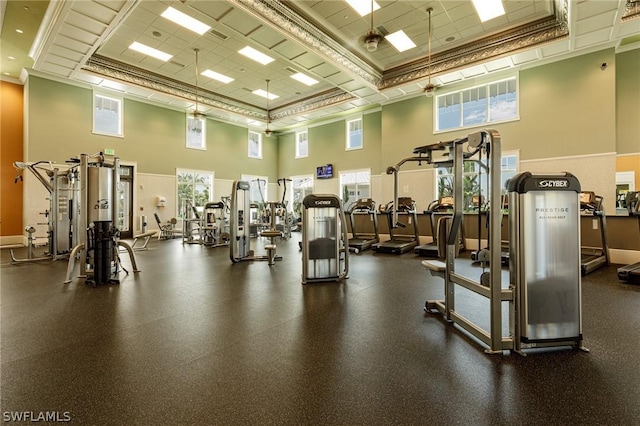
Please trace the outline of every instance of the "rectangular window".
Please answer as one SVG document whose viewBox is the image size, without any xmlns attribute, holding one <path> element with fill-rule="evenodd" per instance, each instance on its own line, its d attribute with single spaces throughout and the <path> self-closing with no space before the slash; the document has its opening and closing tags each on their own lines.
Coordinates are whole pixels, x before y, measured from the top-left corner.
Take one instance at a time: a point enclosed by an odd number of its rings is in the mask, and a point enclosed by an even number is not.
<svg viewBox="0 0 640 426">
<path fill-rule="evenodd" d="M 246 175 L 244 173 L 241 177 L 242 180 L 249 182 L 250 186 L 249 196 L 250 202 L 250 212 L 249 216 L 251 225 L 250 234 L 254 236 L 257 235 L 257 228 L 253 229 L 254 226 L 259 227 L 268 222 L 266 212 L 266 201 L 268 201 L 268 196 L 267 192 L 268 184 L 268 178 L 264 176 Z"/>
<path fill-rule="evenodd" d="M 197 117 L 195 117 L 188 113 L 186 121 L 186 147 L 188 148 L 206 150 L 206 123 L 204 119 Z"/>
<path fill-rule="evenodd" d="M 264 204 L 268 199 L 267 197 L 268 181 L 268 177 L 264 176 L 249 175 L 243 174 L 240 178 L 250 183 L 250 191 L 249 196 L 251 204 L 252 203 Z"/>
<path fill-rule="evenodd" d="M 258 132 L 250 131 L 248 133 L 248 154 L 249 158 L 253 158 L 262 159 L 262 134 Z"/>
<path fill-rule="evenodd" d="M 122 98 L 109 97 L 101 94 L 94 93 L 93 100 L 93 133 L 111 136 L 123 137 L 123 118 Z"/>
<path fill-rule="evenodd" d="M 346 150 L 363 149 L 363 140 L 362 117 L 355 119 L 346 121 L 346 130 L 347 134 L 346 143 Z"/>
<path fill-rule="evenodd" d="M 489 123 L 518 119 L 517 90 L 517 82 L 516 77 L 507 79 L 446 94 L 436 96 L 436 131 L 440 131 L 485 125 Z"/>
<path fill-rule="evenodd" d="M 198 212 L 202 212 L 206 203 L 212 200 L 213 194 L 214 172 L 179 169 L 177 171 L 177 209 L 178 207 L 177 217 L 184 218 L 184 214 L 187 209 L 195 208 Z"/>
<path fill-rule="evenodd" d="M 308 157 L 308 130 L 303 130 L 305 131 L 296 132 L 296 147 L 295 158 L 303 158 Z"/>
<path fill-rule="evenodd" d="M 463 175 L 463 191 L 464 211 L 475 211 L 478 207 L 477 199 L 487 202 L 489 187 L 488 176 L 485 169 L 487 160 L 483 158 L 481 167 L 477 161 L 465 161 Z M 506 182 L 513 177 L 517 173 L 518 159 L 518 153 L 503 153 L 501 160 L 501 194 L 506 197 Z M 453 169 L 450 167 L 442 167 L 437 169 L 437 189 L 438 199 L 445 196 L 453 196 Z M 482 195 L 478 198 L 478 194 Z"/>
<path fill-rule="evenodd" d="M 351 204 L 361 198 L 368 198 L 371 194 L 371 186 L 370 188 L 371 177 L 370 170 L 361 170 L 345 171 L 344 173 L 340 173 L 340 192 L 342 195 L 343 206 L 347 210 Z"/>
<path fill-rule="evenodd" d="M 302 218 L 302 202 L 305 197 L 313 192 L 314 184 L 313 175 L 305 175 L 303 176 L 292 176 L 292 189 L 289 202 L 290 201 L 294 217 L 296 220 Z"/>
</svg>

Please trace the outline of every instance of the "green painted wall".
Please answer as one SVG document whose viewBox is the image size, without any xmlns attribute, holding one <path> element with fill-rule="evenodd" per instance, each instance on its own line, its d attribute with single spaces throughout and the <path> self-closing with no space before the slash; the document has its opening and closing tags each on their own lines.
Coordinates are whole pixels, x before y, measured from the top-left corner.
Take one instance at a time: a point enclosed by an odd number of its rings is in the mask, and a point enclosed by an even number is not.
<svg viewBox="0 0 640 426">
<path fill-rule="evenodd" d="M 616 56 L 616 79 L 617 83 L 616 88 L 616 117 L 617 137 L 616 150 L 618 154 L 640 153 L 640 49 L 633 50 L 621 53 Z"/>
<path fill-rule="evenodd" d="M 412 152 L 415 147 L 431 144 L 443 139 L 433 134 L 432 103 L 434 99 L 421 96 L 403 101 L 385 105 L 382 112 L 382 139 L 381 168 L 384 172 L 388 166 L 394 165 L 404 158 L 412 156 Z M 401 170 L 410 170 L 418 167 L 416 163 L 406 163 Z"/>
<path fill-rule="evenodd" d="M 92 90 L 86 89 L 36 77 L 30 77 L 28 88 L 29 109 L 27 157 L 29 161 L 48 160 L 60 162 L 83 153 L 93 154 L 106 148 L 113 148 L 122 160 L 138 162 L 138 172 L 159 174 L 174 175 L 176 168 L 184 168 L 215 171 L 217 179 L 239 179 L 242 173 L 268 176 L 271 181 L 277 178 L 278 143 L 275 137 L 263 138 L 263 159 L 249 159 L 247 143 L 248 132 L 246 128 L 207 119 L 207 151 L 185 149 L 185 132 L 186 118 L 185 113 L 128 99 L 124 100 L 124 138 L 92 134 Z"/>
<path fill-rule="evenodd" d="M 520 149 L 520 160 L 611 152 L 616 150 L 616 123 L 615 119 L 616 101 L 616 59 L 613 49 L 598 52 L 534 68 L 522 70 L 519 74 L 519 120 L 490 125 L 502 134 L 503 150 Z M 474 130 L 469 129 L 433 134 L 433 99 L 420 96 L 411 99 L 383 106 L 382 129 L 383 141 L 381 157 L 386 165 L 394 164 L 399 160 L 410 156 L 414 147 L 457 138 L 465 135 Z M 610 65 L 603 71 L 599 66 L 605 61 Z M 402 168 L 410 169 L 416 165 L 408 164 Z M 451 85 L 447 90 L 457 90 L 457 86 Z M 458 88 L 469 87 L 467 82 Z M 637 136 L 637 131 L 629 130 Z"/>
<path fill-rule="evenodd" d="M 281 176 L 291 176 L 311 174 L 315 174 L 317 166 L 330 163 L 334 165 L 335 173 L 346 170 L 371 168 L 373 174 L 380 173 L 380 160 L 382 140 L 381 131 L 381 111 L 363 113 L 363 129 L 364 149 L 345 151 L 346 135 L 346 120 L 339 120 L 320 125 L 308 127 L 309 145 L 309 157 L 295 159 L 295 132 L 286 133 L 279 137 L 279 169 Z"/>
</svg>

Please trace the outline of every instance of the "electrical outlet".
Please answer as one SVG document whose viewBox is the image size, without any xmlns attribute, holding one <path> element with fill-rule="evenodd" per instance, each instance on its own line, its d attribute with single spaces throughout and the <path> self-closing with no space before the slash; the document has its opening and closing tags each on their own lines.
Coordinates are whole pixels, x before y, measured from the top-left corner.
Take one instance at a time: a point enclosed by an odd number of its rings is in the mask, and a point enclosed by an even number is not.
<svg viewBox="0 0 640 426">
<path fill-rule="evenodd" d="M 403 190 L 405 194 L 409 192 L 409 187 L 408 185 L 404 185 L 403 188 Z"/>
<path fill-rule="evenodd" d="M 592 228 L 593 230 L 597 230 L 599 226 L 598 223 L 598 219 L 593 219 L 592 222 Z"/>
</svg>

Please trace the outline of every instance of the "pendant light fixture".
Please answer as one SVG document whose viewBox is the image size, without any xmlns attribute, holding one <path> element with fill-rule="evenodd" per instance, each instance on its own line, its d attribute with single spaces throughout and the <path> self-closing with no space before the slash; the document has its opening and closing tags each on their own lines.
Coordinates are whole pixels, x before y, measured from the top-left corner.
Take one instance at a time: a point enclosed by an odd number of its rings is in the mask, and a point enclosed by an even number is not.
<svg viewBox="0 0 640 426">
<path fill-rule="evenodd" d="M 266 96 L 267 100 L 266 103 L 266 107 L 267 125 L 265 130 L 264 133 L 266 137 L 270 137 L 272 135 L 272 131 L 269 128 L 270 121 L 269 100 L 270 96 L 269 89 L 269 84 L 270 80 L 268 78 L 266 81 Z"/>
<path fill-rule="evenodd" d="M 428 16 L 428 82 L 425 87 L 424 92 L 427 97 L 432 97 L 435 91 L 435 85 L 431 83 L 431 52 L 432 36 L 432 32 L 431 15 L 433 11 L 432 7 L 427 8 Z"/>
</svg>

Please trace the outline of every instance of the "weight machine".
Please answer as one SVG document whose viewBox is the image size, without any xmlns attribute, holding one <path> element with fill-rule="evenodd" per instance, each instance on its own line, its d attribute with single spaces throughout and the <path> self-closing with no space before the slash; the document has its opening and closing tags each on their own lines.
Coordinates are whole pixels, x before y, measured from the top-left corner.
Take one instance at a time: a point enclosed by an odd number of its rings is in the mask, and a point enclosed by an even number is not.
<svg viewBox="0 0 640 426">
<path fill-rule="evenodd" d="M 302 234 L 301 248 L 302 252 L 302 284 L 315 282 L 340 281 L 347 278 L 349 265 L 349 241 L 345 215 L 341 200 L 335 195 L 326 195 L 310 194 L 303 199 Z"/>
<path fill-rule="evenodd" d="M 282 257 L 276 254 L 276 246 L 275 242 L 276 238 L 282 237 L 283 233 L 275 228 L 275 215 L 271 215 L 270 229 L 260 231 L 260 236 L 266 237 L 270 239 L 270 244 L 265 245 L 267 255 L 256 255 L 251 248 L 251 239 L 247 212 L 250 212 L 251 205 L 249 195 L 251 188 L 250 183 L 246 181 L 233 181 L 230 205 L 230 258 L 233 263 L 237 263 L 241 261 L 266 260 L 269 265 L 274 265 L 276 260 L 282 260 Z M 268 202 L 272 211 L 280 207 L 280 202 Z"/>
<path fill-rule="evenodd" d="M 119 214 L 118 198 L 119 176 L 119 158 L 98 153 L 93 155 L 82 154 L 79 159 L 73 159 L 69 162 L 73 164 L 72 168 L 78 171 L 80 194 L 78 221 L 78 227 L 81 231 L 76 245 L 72 250 L 69 256 L 65 283 L 71 282 L 76 260 L 81 259 L 79 277 L 84 278 L 86 283 L 94 286 L 110 283 L 119 283 L 118 275 L 121 265 L 117 247 L 122 247 L 128 252 L 134 272 L 139 272 L 133 250 L 129 244 L 119 239 L 119 230 L 113 225 Z"/>
<path fill-rule="evenodd" d="M 49 161 L 39 161 L 33 163 L 15 162 L 14 166 L 19 173 L 14 182 L 23 181 L 22 171 L 27 170 L 33 174 L 49 193 L 49 208 L 43 214 L 47 219 L 47 228 L 48 250 L 43 257 L 35 257 L 33 253 L 36 227 L 29 225 L 24 229 L 28 235 L 28 258 L 18 260 L 10 249 L 11 263 L 31 262 L 45 260 L 56 260 L 68 257 L 72 249 L 76 245 L 81 234 L 80 221 L 80 186 L 78 169 L 69 165 L 55 165 Z"/>
<path fill-rule="evenodd" d="M 505 350 L 513 350 L 524 355 L 523 350 L 536 347 L 571 346 L 587 351 L 582 345 L 581 314 L 581 292 L 578 181 L 571 174 L 535 176 L 528 172 L 517 175 L 509 183 L 510 262 L 509 287 L 503 289 L 501 277 L 501 233 L 502 209 L 496 208 L 488 210 L 489 232 L 489 248 L 480 251 L 478 255 L 483 264 L 482 272 L 478 280 L 456 273 L 455 257 L 457 234 L 462 224 L 463 210 L 463 159 L 484 151 L 488 158 L 489 205 L 500 206 L 501 137 L 499 133 L 491 128 L 470 134 L 462 138 L 421 147 L 426 153 L 447 150 L 454 169 L 454 211 L 446 233 L 446 262 L 426 260 L 421 264 L 434 275 L 444 279 L 444 300 L 428 300 L 425 305 L 426 312 L 440 312 L 446 321 L 457 325 L 487 346 L 486 353 L 501 353 Z M 462 315 L 456 308 L 456 285 L 489 299 L 489 326 L 488 331 Z M 508 303 L 509 321 L 509 335 L 503 336 L 503 302 Z"/>
</svg>

